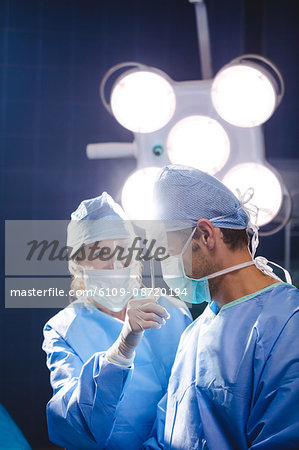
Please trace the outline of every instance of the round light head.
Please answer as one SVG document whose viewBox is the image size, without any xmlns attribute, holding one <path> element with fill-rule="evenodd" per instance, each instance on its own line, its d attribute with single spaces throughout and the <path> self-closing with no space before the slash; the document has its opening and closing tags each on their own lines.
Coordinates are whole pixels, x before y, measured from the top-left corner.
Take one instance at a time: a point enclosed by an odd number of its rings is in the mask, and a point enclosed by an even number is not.
<svg viewBox="0 0 299 450">
<path fill-rule="evenodd" d="M 148 167 L 136 171 L 126 180 L 122 192 L 122 205 L 126 213 L 131 220 L 149 220 L 153 218 L 154 214 L 153 191 L 156 178 L 161 169 L 157 167 Z"/>
<path fill-rule="evenodd" d="M 237 194 L 237 188 L 243 194 L 249 188 L 254 188 L 254 194 L 250 203 L 258 208 L 257 225 L 262 226 L 272 221 L 279 211 L 282 203 L 282 188 L 279 180 L 275 174 L 267 167 L 261 164 L 255 163 L 243 163 L 232 168 L 224 177 L 222 181 L 236 196 Z"/>
<path fill-rule="evenodd" d="M 174 114 L 176 103 L 175 93 L 170 83 L 165 76 L 159 74 L 152 71 L 140 70 L 132 70 L 122 75 L 116 82 L 112 90 L 111 97 L 111 109 L 117 121 L 126 128 L 134 132 L 143 133 L 147 133 L 155 131 L 161 128 L 167 124 Z"/>
<path fill-rule="evenodd" d="M 246 58 L 239 63 L 231 63 L 219 71 L 214 80 L 211 88 L 212 102 L 218 114 L 226 121 L 236 126 L 245 127 L 251 127 L 259 125 L 263 123 L 270 118 L 278 104 L 278 87 L 271 72 L 266 70 L 264 66 L 255 62 L 249 61 Z M 281 76 L 277 69 L 269 62 L 265 58 L 259 57 L 262 62 L 267 62 L 279 79 L 281 85 L 283 85 L 283 81 Z"/>
<path fill-rule="evenodd" d="M 207 116 L 196 115 L 185 118 L 176 123 L 169 133 L 167 141 L 167 150 L 170 161 L 174 164 L 189 165 L 213 175 L 220 170 L 226 163 L 230 152 L 230 142 L 227 134 L 221 125 L 216 121 Z"/>
</svg>

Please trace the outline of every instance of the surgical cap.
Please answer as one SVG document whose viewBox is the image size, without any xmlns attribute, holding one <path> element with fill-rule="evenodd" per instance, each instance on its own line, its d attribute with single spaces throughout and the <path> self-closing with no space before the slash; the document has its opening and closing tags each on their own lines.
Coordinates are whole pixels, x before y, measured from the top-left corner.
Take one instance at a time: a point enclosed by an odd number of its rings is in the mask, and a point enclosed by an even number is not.
<svg viewBox="0 0 299 450">
<path fill-rule="evenodd" d="M 103 191 L 103 194 L 95 198 L 85 200 L 81 202 L 79 206 L 71 215 L 71 220 L 68 226 L 67 237 L 67 246 L 72 247 L 71 256 L 83 245 L 89 244 L 95 242 L 110 239 L 129 238 L 133 236 L 133 229 L 131 224 L 128 220 L 123 210 L 113 199 L 109 194 Z"/>
<path fill-rule="evenodd" d="M 156 206 L 156 219 L 162 220 L 168 227 L 168 231 L 174 231 L 184 227 L 182 223 L 188 223 L 195 227 L 198 219 L 217 219 L 212 221 L 215 226 L 219 227 L 235 229 L 246 229 L 248 224 L 249 219 L 240 202 L 234 194 L 222 183 L 214 177 L 197 169 L 191 167 L 179 165 L 170 165 L 163 168 L 159 174 L 154 186 L 154 198 Z"/>
</svg>

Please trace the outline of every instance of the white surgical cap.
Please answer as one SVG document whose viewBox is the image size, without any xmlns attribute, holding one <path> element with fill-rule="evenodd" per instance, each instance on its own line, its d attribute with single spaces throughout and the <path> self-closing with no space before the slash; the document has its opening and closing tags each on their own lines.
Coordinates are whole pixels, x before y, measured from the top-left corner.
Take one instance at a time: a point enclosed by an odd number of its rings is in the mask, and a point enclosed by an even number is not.
<svg viewBox="0 0 299 450">
<path fill-rule="evenodd" d="M 222 183 L 214 177 L 197 169 L 191 167 L 179 165 L 169 165 L 162 169 L 155 183 L 154 190 L 154 198 L 156 206 L 156 218 L 161 220 L 173 228 L 167 231 L 174 231 L 183 228 L 180 224 L 188 222 L 194 227 L 199 219 L 214 219 L 213 224 L 218 227 L 237 229 L 246 229 L 248 224 L 248 217 L 237 197 Z M 176 221 L 177 227 L 173 227 L 173 221 Z"/>
<path fill-rule="evenodd" d="M 67 235 L 67 246 L 72 247 L 71 258 L 81 246 L 108 239 L 112 239 L 129 238 L 133 236 L 133 230 L 132 226 L 120 205 L 114 202 L 113 198 L 104 191 L 103 194 L 95 198 L 85 200 L 81 202 L 79 206 L 71 215 L 71 220 L 68 226 Z"/>
</svg>

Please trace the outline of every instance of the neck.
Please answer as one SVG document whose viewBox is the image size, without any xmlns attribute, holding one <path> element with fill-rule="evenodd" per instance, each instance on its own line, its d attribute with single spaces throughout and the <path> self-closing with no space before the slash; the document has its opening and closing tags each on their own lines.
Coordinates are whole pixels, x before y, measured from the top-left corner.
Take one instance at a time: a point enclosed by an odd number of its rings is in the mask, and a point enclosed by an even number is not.
<svg viewBox="0 0 299 450">
<path fill-rule="evenodd" d="M 221 276 L 209 280 L 209 285 L 212 299 L 216 302 L 219 308 L 226 304 L 245 296 L 253 293 L 277 282 L 278 281 L 260 271 L 255 265 L 251 265 L 244 268 L 233 271 Z M 251 255 L 247 252 L 236 252 L 225 258 L 225 262 L 219 270 L 231 267 L 252 260 Z"/>
</svg>

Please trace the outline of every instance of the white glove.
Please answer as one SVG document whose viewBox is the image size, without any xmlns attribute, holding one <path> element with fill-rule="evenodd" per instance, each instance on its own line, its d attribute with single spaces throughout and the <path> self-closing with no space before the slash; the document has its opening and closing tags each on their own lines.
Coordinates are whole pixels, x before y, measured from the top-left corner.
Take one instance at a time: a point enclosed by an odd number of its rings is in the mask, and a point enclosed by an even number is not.
<svg viewBox="0 0 299 450">
<path fill-rule="evenodd" d="M 135 355 L 135 349 L 141 341 L 145 329 L 149 329 L 153 328 L 158 329 L 167 322 L 164 320 L 170 317 L 167 311 L 154 300 L 149 298 L 145 299 L 134 299 L 128 302 L 124 325 L 118 338 L 112 346 L 106 351 L 106 358 L 109 362 L 126 367 L 132 365 Z"/>
</svg>

